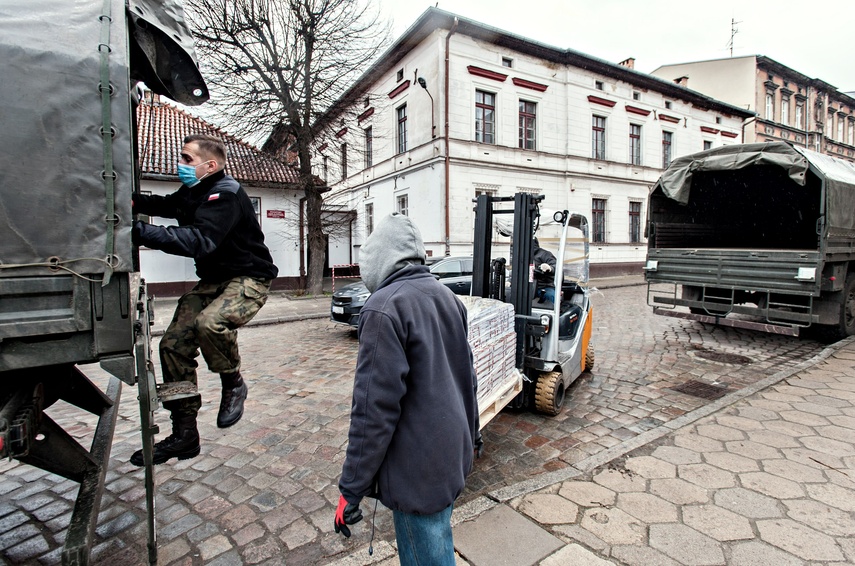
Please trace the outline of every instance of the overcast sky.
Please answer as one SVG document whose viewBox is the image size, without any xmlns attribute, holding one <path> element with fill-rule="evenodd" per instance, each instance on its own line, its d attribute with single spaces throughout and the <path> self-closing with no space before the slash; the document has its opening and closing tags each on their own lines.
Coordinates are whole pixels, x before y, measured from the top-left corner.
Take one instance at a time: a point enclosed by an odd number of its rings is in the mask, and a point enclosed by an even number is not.
<svg viewBox="0 0 855 566">
<path fill-rule="evenodd" d="M 439 0 L 438 8 L 520 36 L 561 48 L 568 48 L 615 63 L 634 56 L 637 71 L 649 72 L 664 64 L 730 57 L 731 19 L 737 20 L 733 55 L 765 55 L 805 75 L 823 80 L 846 92 L 855 91 L 855 16 L 855 0 L 826 0 L 818 3 L 800 0 L 511 0 Z M 436 5 L 436 0 L 379 0 L 383 14 L 394 21 L 393 34 L 396 40 L 428 7 Z"/>
</svg>

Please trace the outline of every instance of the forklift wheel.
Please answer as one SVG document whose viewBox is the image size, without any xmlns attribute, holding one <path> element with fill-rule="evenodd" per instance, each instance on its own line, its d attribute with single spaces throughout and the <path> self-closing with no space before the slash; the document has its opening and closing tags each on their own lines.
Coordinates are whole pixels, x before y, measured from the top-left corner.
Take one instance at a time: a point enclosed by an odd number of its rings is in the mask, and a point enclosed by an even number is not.
<svg viewBox="0 0 855 566">
<path fill-rule="evenodd" d="M 562 408 L 565 396 L 565 389 L 563 377 L 561 372 L 550 372 L 541 374 L 537 380 L 536 384 L 535 401 L 535 406 L 538 411 L 553 416 L 558 415 Z"/>
<path fill-rule="evenodd" d="M 585 358 L 585 371 L 590 372 L 594 368 L 595 362 L 595 353 L 592 345 L 589 344 L 586 351 Z"/>
</svg>

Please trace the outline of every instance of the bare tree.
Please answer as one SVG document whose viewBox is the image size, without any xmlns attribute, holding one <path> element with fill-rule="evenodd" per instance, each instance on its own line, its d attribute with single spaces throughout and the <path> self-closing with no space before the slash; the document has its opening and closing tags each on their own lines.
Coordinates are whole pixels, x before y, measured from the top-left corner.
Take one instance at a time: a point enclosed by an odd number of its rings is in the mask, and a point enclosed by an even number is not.
<svg viewBox="0 0 855 566">
<path fill-rule="evenodd" d="M 273 136 L 272 142 L 295 155 L 299 165 L 301 187 L 305 194 L 309 257 L 307 291 L 313 294 L 321 294 L 325 247 L 321 197 L 327 187 L 313 175 L 312 146 L 317 134 L 314 128 L 317 118 L 338 102 L 345 108 L 351 103 L 340 99 L 348 86 L 373 62 L 388 43 L 389 27 L 380 22 L 378 13 L 367 0 L 186 0 L 186 12 L 194 30 L 205 76 L 211 93 L 211 104 L 225 126 L 238 135 L 251 139 L 265 132 Z"/>
</svg>

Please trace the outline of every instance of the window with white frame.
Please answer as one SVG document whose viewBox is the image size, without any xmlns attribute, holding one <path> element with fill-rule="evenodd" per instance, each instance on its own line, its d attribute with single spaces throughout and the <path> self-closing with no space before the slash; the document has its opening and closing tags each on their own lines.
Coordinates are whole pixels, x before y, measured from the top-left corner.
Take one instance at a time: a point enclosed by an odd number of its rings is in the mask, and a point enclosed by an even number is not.
<svg viewBox="0 0 855 566">
<path fill-rule="evenodd" d="M 767 120 L 774 121 L 774 98 L 772 93 L 766 93 L 765 98 L 765 117 Z"/>
<path fill-rule="evenodd" d="M 662 165 L 663 168 L 667 168 L 670 164 L 672 157 L 672 153 L 673 133 L 668 131 L 662 131 L 662 154 L 663 158 Z"/>
<path fill-rule="evenodd" d="M 592 158 L 594 159 L 605 160 L 606 136 L 606 118 L 601 116 L 594 115 L 592 118 Z"/>
<path fill-rule="evenodd" d="M 827 119 L 825 133 L 828 139 L 833 139 L 834 135 L 834 116 L 832 113 L 828 113 Z"/>
<path fill-rule="evenodd" d="M 396 197 L 396 211 L 400 214 L 408 216 L 408 195 L 404 194 Z"/>
<path fill-rule="evenodd" d="M 789 126 L 789 122 L 790 102 L 788 97 L 784 97 L 782 100 L 781 109 L 781 123 L 786 126 Z"/>
<path fill-rule="evenodd" d="M 839 117 L 837 124 L 837 138 L 836 136 L 837 141 L 841 142 L 841 144 L 844 140 L 844 119 L 840 118 Z"/>
<path fill-rule="evenodd" d="M 484 143 L 495 144 L 495 94 L 480 90 L 476 90 L 475 105 L 475 133 L 476 141 Z"/>
<path fill-rule="evenodd" d="M 366 237 L 372 233 L 374 228 L 374 207 L 373 203 L 365 203 L 365 213 L 364 217 L 365 225 L 365 235 Z"/>
<path fill-rule="evenodd" d="M 508 68 L 512 68 L 513 66 L 513 59 L 509 57 L 502 57 L 502 66 Z"/>
<path fill-rule="evenodd" d="M 371 167 L 373 164 L 373 132 L 372 127 L 368 127 L 364 129 L 364 167 L 367 168 Z"/>
<path fill-rule="evenodd" d="M 592 208 L 591 241 L 597 243 L 604 243 L 606 240 L 606 208 L 607 200 L 602 198 L 592 198 Z"/>
<path fill-rule="evenodd" d="M 536 135 L 536 103 L 522 100 L 519 100 L 519 147 L 523 149 L 536 150 L 536 145 L 535 137 Z"/>
<path fill-rule="evenodd" d="M 641 240 L 641 209 L 642 203 L 638 201 L 631 201 L 629 204 L 629 241 L 632 243 L 639 243 Z"/>
<path fill-rule="evenodd" d="M 804 104 L 797 102 L 795 110 L 795 126 L 800 129 L 804 129 L 803 122 L 803 118 Z"/>
<path fill-rule="evenodd" d="M 396 110 L 397 126 L 397 153 L 403 153 L 407 151 L 407 105 L 405 104 L 400 107 Z"/>
<path fill-rule="evenodd" d="M 712 141 L 708 140 L 704 140 L 703 143 L 703 150 L 707 150 L 712 149 Z"/>
<path fill-rule="evenodd" d="M 849 120 L 848 139 L 848 143 L 850 146 L 855 145 L 855 121 Z"/>
<path fill-rule="evenodd" d="M 636 124 L 630 124 L 629 144 L 630 148 L 630 160 L 632 165 L 642 165 L 641 133 L 642 127 Z"/>
</svg>

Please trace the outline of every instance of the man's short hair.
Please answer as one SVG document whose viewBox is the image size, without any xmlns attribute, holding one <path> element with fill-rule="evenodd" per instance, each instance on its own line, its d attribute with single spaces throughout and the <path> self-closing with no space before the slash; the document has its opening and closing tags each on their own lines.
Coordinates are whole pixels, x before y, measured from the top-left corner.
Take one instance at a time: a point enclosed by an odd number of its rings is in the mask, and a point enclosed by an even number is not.
<svg viewBox="0 0 855 566">
<path fill-rule="evenodd" d="M 184 137 L 183 144 L 194 143 L 198 146 L 200 151 L 206 155 L 216 160 L 221 167 L 225 166 L 227 158 L 227 152 L 225 144 L 220 139 L 213 136 L 202 134 L 192 134 Z"/>
</svg>

